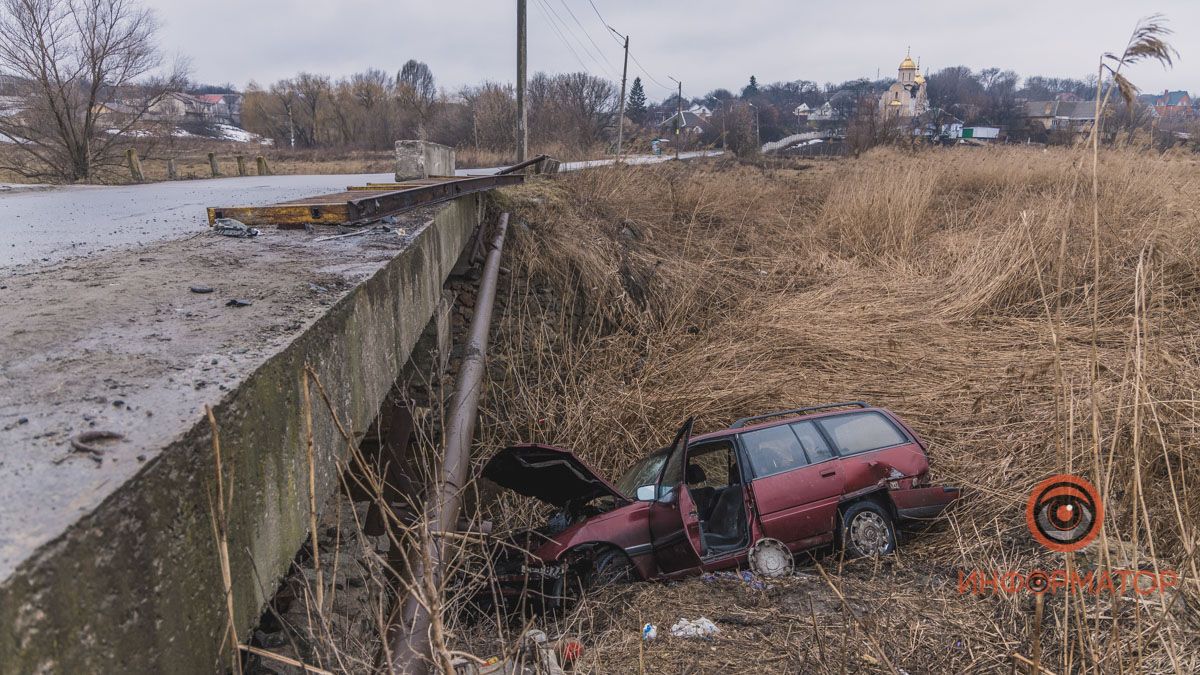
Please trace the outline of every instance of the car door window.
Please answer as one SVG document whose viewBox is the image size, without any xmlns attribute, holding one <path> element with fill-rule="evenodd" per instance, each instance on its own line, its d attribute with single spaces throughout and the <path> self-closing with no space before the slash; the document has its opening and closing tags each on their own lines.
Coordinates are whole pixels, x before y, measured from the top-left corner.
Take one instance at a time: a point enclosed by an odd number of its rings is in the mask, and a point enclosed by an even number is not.
<svg viewBox="0 0 1200 675">
<path fill-rule="evenodd" d="M 669 456 L 659 483 L 659 500 L 668 502 L 672 501 L 679 487 L 683 481 L 684 469 L 684 451 L 688 442 L 692 425 L 693 419 L 689 418 L 678 432 L 669 452 Z"/>
<path fill-rule="evenodd" d="M 762 478 L 807 465 L 808 461 L 801 443 L 789 425 L 781 425 L 743 433 L 741 436 L 751 468 L 756 478 Z"/>
<path fill-rule="evenodd" d="M 833 452 L 813 422 L 808 421 L 790 424 L 791 428 L 796 435 L 808 457 L 809 463 L 816 463 L 824 461 L 833 457 Z"/>
<path fill-rule="evenodd" d="M 721 443 L 689 448 L 689 456 L 688 463 L 692 467 L 688 469 L 688 484 L 691 489 L 706 487 L 717 489 L 726 487 L 732 483 L 731 478 L 732 449 L 726 441 Z M 702 476 L 703 480 L 696 480 Z"/>
<path fill-rule="evenodd" d="M 823 431 L 830 437 L 840 456 L 852 455 L 893 446 L 909 442 L 907 436 L 896 427 L 893 423 L 878 412 L 866 412 L 834 416 L 817 420 Z"/>
</svg>

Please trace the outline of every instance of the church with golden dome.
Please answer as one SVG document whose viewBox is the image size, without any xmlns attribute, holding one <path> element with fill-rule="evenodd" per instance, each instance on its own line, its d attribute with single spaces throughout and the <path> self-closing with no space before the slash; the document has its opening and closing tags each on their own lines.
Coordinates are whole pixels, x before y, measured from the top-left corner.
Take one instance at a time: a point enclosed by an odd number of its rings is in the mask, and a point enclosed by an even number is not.
<svg viewBox="0 0 1200 675">
<path fill-rule="evenodd" d="M 897 81 L 888 88 L 880 98 L 879 113 L 886 119 L 897 119 L 906 120 L 920 116 L 928 110 L 928 102 L 925 79 L 919 72 L 918 65 L 907 52 L 904 59 L 899 65 Z"/>
</svg>

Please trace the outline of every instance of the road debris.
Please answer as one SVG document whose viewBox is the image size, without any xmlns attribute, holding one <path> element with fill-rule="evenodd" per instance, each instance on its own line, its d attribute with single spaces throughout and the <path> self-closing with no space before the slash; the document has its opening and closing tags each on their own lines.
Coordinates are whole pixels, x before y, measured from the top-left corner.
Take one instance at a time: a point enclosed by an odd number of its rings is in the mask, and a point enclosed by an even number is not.
<svg viewBox="0 0 1200 675">
<path fill-rule="evenodd" d="M 353 237 L 371 233 L 384 234 L 397 234 L 397 231 L 385 225 L 379 225 L 372 227 L 365 227 L 350 232 L 333 235 L 321 236 L 313 240 L 316 242 L 321 242 Z M 396 221 L 395 217 L 390 217 L 392 222 Z"/>
<path fill-rule="evenodd" d="M 738 572 L 727 570 L 722 570 L 716 572 L 701 574 L 701 580 L 707 583 L 711 583 L 724 580 L 737 581 L 745 584 L 754 590 L 769 590 L 772 586 L 755 577 L 753 573 L 749 570 L 742 570 Z"/>
<path fill-rule="evenodd" d="M 452 660 L 455 675 L 566 675 L 559 661 L 570 663 L 582 656 L 584 647 L 578 640 L 565 638 L 552 642 L 543 631 L 533 628 L 524 634 L 521 648 L 512 658 L 503 660 L 494 656 L 484 660 L 459 656 Z"/>
<path fill-rule="evenodd" d="M 201 294 L 208 294 L 213 292 L 215 290 L 209 286 L 196 285 L 194 286 L 190 286 L 189 289 L 192 293 Z"/>
<path fill-rule="evenodd" d="M 69 440 L 72 452 L 85 453 L 98 464 L 102 464 L 105 450 L 92 444 L 93 442 L 107 440 L 124 440 L 124 435 L 118 432 L 103 430 L 89 430 L 76 435 Z M 56 463 L 60 463 L 67 458 L 63 457 Z"/>
<path fill-rule="evenodd" d="M 704 617 L 693 620 L 682 618 L 671 627 L 671 633 L 673 637 L 707 639 L 721 631 L 712 621 Z"/>
<path fill-rule="evenodd" d="M 234 298 L 225 303 L 228 307 L 243 307 L 253 305 L 252 301 L 241 299 Z"/>
<path fill-rule="evenodd" d="M 257 228 L 250 227 L 238 220 L 231 218 L 217 218 L 214 222 L 214 231 L 219 235 L 238 238 L 250 238 L 259 236 L 260 232 Z"/>
<path fill-rule="evenodd" d="M 646 623 L 642 629 L 642 636 L 643 640 L 653 640 L 657 638 L 657 627 L 651 623 Z"/>
</svg>

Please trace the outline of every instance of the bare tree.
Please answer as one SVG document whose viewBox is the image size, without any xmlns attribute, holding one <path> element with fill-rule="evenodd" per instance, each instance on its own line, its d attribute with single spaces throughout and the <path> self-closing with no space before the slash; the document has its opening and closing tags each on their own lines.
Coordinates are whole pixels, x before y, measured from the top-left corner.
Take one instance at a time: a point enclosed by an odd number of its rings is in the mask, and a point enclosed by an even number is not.
<svg viewBox="0 0 1200 675">
<path fill-rule="evenodd" d="M 721 139 L 724 147 L 739 157 L 748 157 L 758 153 L 759 149 L 756 139 L 754 115 L 749 106 L 744 103 L 723 104 L 714 115 L 713 122 L 710 126 L 714 129 L 718 129 L 717 124 L 724 126 L 725 138 Z"/>
<path fill-rule="evenodd" d="M 371 147 L 389 148 L 395 140 L 393 129 L 394 125 L 393 104 L 390 98 L 392 87 L 391 79 L 383 70 L 369 69 L 361 73 L 354 74 L 346 84 L 348 98 L 352 101 L 363 137 L 363 141 Z"/>
<path fill-rule="evenodd" d="M 242 123 L 247 130 L 293 148 L 297 145 L 297 119 L 299 102 L 291 80 L 282 80 L 271 85 L 267 91 L 252 83 L 247 87 L 244 96 Z"/>
<path fill-rule="evenodd" d="M 396 85 L 396 93 L 401 106 L 417 118 L 417 138 L 424 140 L 427 136 L 427 126 L 437 100 L 437 92 L 434 77 L 427 64 L 411 59 L 402 66 L 397 78 Z"/>
<path fill-rule="evenodd" d="M 29 177 L 54 177 L 75 181 L 92 179 L 97 169 L 114 161 L 114 146 L 124 134 L 140 122 L 160 94 L 183 84 L 183 67 L 171 76 L 138 82 L 161 64 L 154 38 L 158 26 L 151 11 L 135 4 L 134 0 L 0 0 L 0 74 L 14 78 L 21 103 L 15 114 L 0 116 L 0 133 L 7 137 L 28 163 L 6 167 Z"/>
<path fill-rule="evenodd" d="M 332 84 L 328 76 L 302 72 L 289 82 L 298 105 L 299 113 L 296 117 L 297 143 L 311 147 L 321 144 L 324 140 L 322 135 L 332 92 Z"/>
<path fill-rule="evenodd" d="M 471 118 L 473 139 L 476 146 L 499 151 L 509 150 L 514 147 L 514 132 L 516 116 L 515 94 L 512 85 L 490 82 L 485 82 L 479 86 L 464 88 L 460 95 L 470 112 Z"/>
<path fill-rule="evenodd" d="M 550 75 L 538 71 L 530 78 L 527 88 L 527 99 L 529 103 L 529 126 L 531 139 L 538 144 L 558 142 L 576 150 L 587 150 L 605 139 L 608 131 L 615 128 L 619 100 L 615 86 L 607 80 L 582 72 Z"/>
</svg>

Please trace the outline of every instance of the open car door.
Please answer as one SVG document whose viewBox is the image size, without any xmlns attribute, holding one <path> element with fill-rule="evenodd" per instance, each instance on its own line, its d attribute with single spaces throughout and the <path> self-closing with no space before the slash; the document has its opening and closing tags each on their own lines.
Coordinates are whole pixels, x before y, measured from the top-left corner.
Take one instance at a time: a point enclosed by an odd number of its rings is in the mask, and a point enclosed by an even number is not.
<svg viewBox="0 0 1200 675">
<path fill-rule="evenodd" d="M 684 574 L 700 566 L 700 545 L 697 508 L 684 484 L 687 446 L 695 418 L 688 418 L 676 434 L 656 487 L 655 499 L 650 505 L 648 519 L 652 549 L 660 572 L 663 576 L 675 576 Z"/>
</svg>

